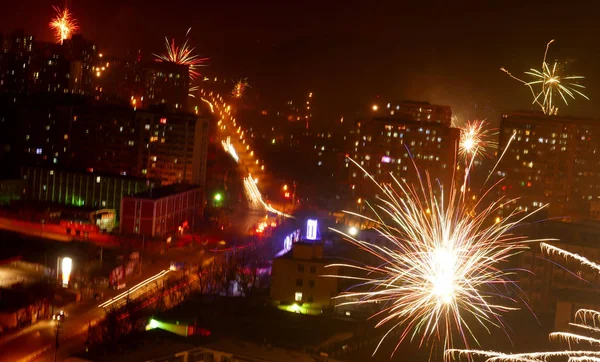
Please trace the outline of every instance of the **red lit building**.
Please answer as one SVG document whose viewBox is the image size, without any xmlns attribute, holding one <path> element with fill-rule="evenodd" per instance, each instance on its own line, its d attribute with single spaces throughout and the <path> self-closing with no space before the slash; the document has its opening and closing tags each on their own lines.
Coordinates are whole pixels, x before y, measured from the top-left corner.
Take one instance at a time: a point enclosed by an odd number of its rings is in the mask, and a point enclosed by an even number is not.
<svg viewBox="0 0 600 362">
<path fill-rule="evenodd" d="M 203 189 L 198 186 L 186 184 L 173 184 L 167 186 L 156 188 L 130 196 L 125 197 L 121 200 L 120 233 L 130 235 L 140 235 L 153 238 L 173 235 L 187 228 L 193 228 L 200 219 L 204 204 Z"/>
</svg>

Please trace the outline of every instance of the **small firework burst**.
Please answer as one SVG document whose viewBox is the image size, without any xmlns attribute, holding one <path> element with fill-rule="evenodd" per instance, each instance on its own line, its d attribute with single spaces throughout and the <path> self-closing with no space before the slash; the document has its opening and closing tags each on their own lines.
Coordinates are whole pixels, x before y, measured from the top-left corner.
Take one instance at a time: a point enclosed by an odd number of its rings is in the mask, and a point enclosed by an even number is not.
<svg viewBox="0 0 600 362">
<path fill-rule="evenodd" d="M 546 49 L 540 70 L 531 68 L 526 74 L 534 78 L 534 80 L 528 82 L 514 76 L 510 72 L 503 68 L 500 69 L 512 78 L 522 83 L 530 89 L 533 99 L 532 103 L 536 104 L 540 107 L 544 114 L 555 115 L 558 113 L 558 109 L 555 98 L 560 97 L 567 106 L 568 104 L 567 98 L 575 99 L 575 96 L 578 95 L 588 100 L 590 99 L 581 91 L 586 87 L 577 82 L 585 78 L 583 76 L 569 75 L 563 75 L 563 66 L 557 62 L 550 64 L 546 61 L 549 48 L 554 41 L 554 39 L 547 43 Z"/>
<path fill-rule="evenodd" d="M 496 149 L 498 145 L 494 138 L 497 134 L 497 130 L 489 129 L 488 124 L 485 120 L 476 120 L 474 121 L 467 121 L 466 125 L 460 129 L 461 131 L 459 145 L 459 154 L 465 157 L 470 158 L 478 156 L 489 156 L 489 149 Z"/>
<path fill-rule="evenodd" d="M 242 99 L 249 85 L 249 84 L 246 77 L 235 82 L 234 87 L 231 94 L 233 98 Z"/>
<path fill-rule="evenodd" d="M 56 41 L 59 44 L 63 44 L 64 40 L 68 39 L 75 33 L 79 30 L 78 22 L 72 15 L 69 9 L 67 8 L 62 9 L 55 6 L 52 8 L 56 11 L 56 15 L 49 24 L 50 28 L 53 30 Z"/>
</svg>

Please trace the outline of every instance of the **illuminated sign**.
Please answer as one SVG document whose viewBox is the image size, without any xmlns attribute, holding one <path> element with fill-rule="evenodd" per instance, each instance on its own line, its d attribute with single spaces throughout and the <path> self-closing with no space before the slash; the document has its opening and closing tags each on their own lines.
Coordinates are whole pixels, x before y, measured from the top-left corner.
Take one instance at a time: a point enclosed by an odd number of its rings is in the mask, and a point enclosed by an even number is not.
<svg viewBox="0 0 600 362">
<path fill-rule="evenodd" d="M 385 163 L 389 163 L 391 162 L 391 158 L 388 156 L 383 156 L 381 160 L 381 162 Z"/>
<path fill-rule="evenodd" d="M 311 219 L 307 220 L 307 226 L 306 239 L 309 240 L 316 240 L 317 238 L 317 231 L 318 221 L 315 219 Z"/>
<path fill-rule="evenodd" d="M 160 121 L 161 124 L 166 124 L 167 122 L 167 118 L 161 118 Z"/>
</svg>

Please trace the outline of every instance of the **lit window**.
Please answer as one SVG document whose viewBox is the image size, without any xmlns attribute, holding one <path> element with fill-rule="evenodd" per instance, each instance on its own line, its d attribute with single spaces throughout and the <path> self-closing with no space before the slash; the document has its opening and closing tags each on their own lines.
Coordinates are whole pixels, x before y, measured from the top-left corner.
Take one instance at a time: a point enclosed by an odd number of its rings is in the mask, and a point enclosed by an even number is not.
<svg viewBox="0 0 600 362">
<path fill-rule="evenodd" d="M 37 148 L 36 150 L 36 154 L 42 154 L 42 149 L 41 148 Z"/>
<path fill-rule="evenodd" d="M 96 182 L 99 183 L 101 182 L 101 177 L 99 176 L 96 177 Z"/>
<path fill-rule="evenodd" d="M 296 292 L 295 295 L 295 301 L 297 302 L 301 302 L 302 300 L 302 296 L 303 296 L 302 292 Z"/>
</svg>

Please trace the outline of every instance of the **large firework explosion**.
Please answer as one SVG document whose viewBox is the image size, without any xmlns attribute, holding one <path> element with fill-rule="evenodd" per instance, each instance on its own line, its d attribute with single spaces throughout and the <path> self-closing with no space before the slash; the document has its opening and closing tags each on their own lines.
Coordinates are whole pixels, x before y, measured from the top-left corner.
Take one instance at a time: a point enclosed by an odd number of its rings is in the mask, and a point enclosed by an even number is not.
<svg viewBox="0 0 600 362">
<path fill-rule="evenodd" d="M 176 45 L 174 37 L 170 41 L 166 36 L 165 39 L 166 52 L 163 54 L 153 54 L 157 59 L 158 61 L 174 63 L 187 66 L 190 78 L 190 96 L 194 97 L 193 92 L 199 88 L 191 85 L 191 83 L 197 79 L 201 75 L 199 71 L 199 67 L 207 65 L 209 58 L 204 58 L 199 55 L 194 53 L 195 49 L 189 45 L 189 34 L 191 30 L 190 27 L 186 33 L 185 40 L 181 46 Z"/>
<path fill-rule="evenodd" d="M 69 9 L 67 8 L 62 9 L 56 6 L 52 7 L 55 11 L 56 15 L 49 24 L 50 27 L 53 32 L 57 43 L 61 44 L 79 30 L 78 22 L 72 15 Z"/>
<path fill-rule="evenodd" d="M 556 103 L 555 98 L 560 97 L 567 106 L 568 104 L 567 98 L 575 99 L 576 94 L 588 100 L 590 99 L 581 91 L 586 87 L 576 82 L 585 78 L 582 76 L 576 76 L 572 75 L 568 76 L 562 74 L 564 68 L 557 62 L 550 64 L 546 61 L 549 48 L 554 41 L 554 39 L 547 43 L 542 64 L 540 69 L 532 69 L 524 74 L 531 76 L 534 80 L 528 82 L 513 75 L 504 68 L 500 69 L 512 78 L 522 83 L 530 89 L 533 99 L 532 104 L 536 104 L 540 107 L 544 114 L 555 115 L 559 112 Z"/>
<path fill-rule="evenodd" d="M 542 352 L 517 353 L 513 354 L 493 351 L 450 349 L 445 352 L 445 360 L 450 361 L 455 360 L 497 362 L 546 362 L 550 361 L 573 362 L 600 362 L 600 339 L 589 336 L 597 336 L 600 331 L 600 312 L 589 309 L 580 309 L 575 313 L 574 320 L 569 326 L 580 333 L 556 332 L 550 334 L 550 340 L 566 343 L 570 347 L 566 350 Z M 541 243 L 541 249 L 546 255 L 560 257 L 565 260 L 573 260 L 583 266 L 596 272 L 600 272 L 600 265 L 582 256 L 559 248 L 546 243 Z M 582 350 L 576 347 L 581 345 L 589 348 Z"/>
<path fill-rule="evenodd" d="M 349 212 L 374 224 L 383 241 L 369 242 L 341 233 L 352 243 L 379 260 L 375 265 L 336 264 L 335 266 L 349 268 L 365 275 L 358 276 L 349 274 L 332 276 L 357 281 L 357 285 L 340 295 L 341 305 L 375 303 L 382 305 L 382 309 L 371 317 L 378 320 L 377 327 L 386 326 L 386 330 L 374 354 L 391 332 L 400 332 L 395 351 L 405 339 L 418 340 L 421 347 L 424 343 L 442 344 L 444 348 L 451 348 L 458 334 L 466 347 L 477 339 L 467 319 L 488 329 L 491 325 L 503 329 L 502 312 L 518 309 L 520 292 L 512 280 L 515 270 L 503 269 L 511 257 L 525 250 L 532 240 L 512 235 L 508 232 L 530 214 L 514 211 L 505 218 L 496 217 L 497 212 L 512 200 L 490 199 L 489 193 L 496 185 L 482 194 L 474 205 L 467 200 L 473 200 L 464 184 L 453 182 L 444 188 L 433 186 L 429 176 L 422 178 L 417 187 L 392 176 L 393 184 L 380 184 L 361 168 L 379 188 L 378 202 L 370 206 L 375 218 Z"/>
</svg>

